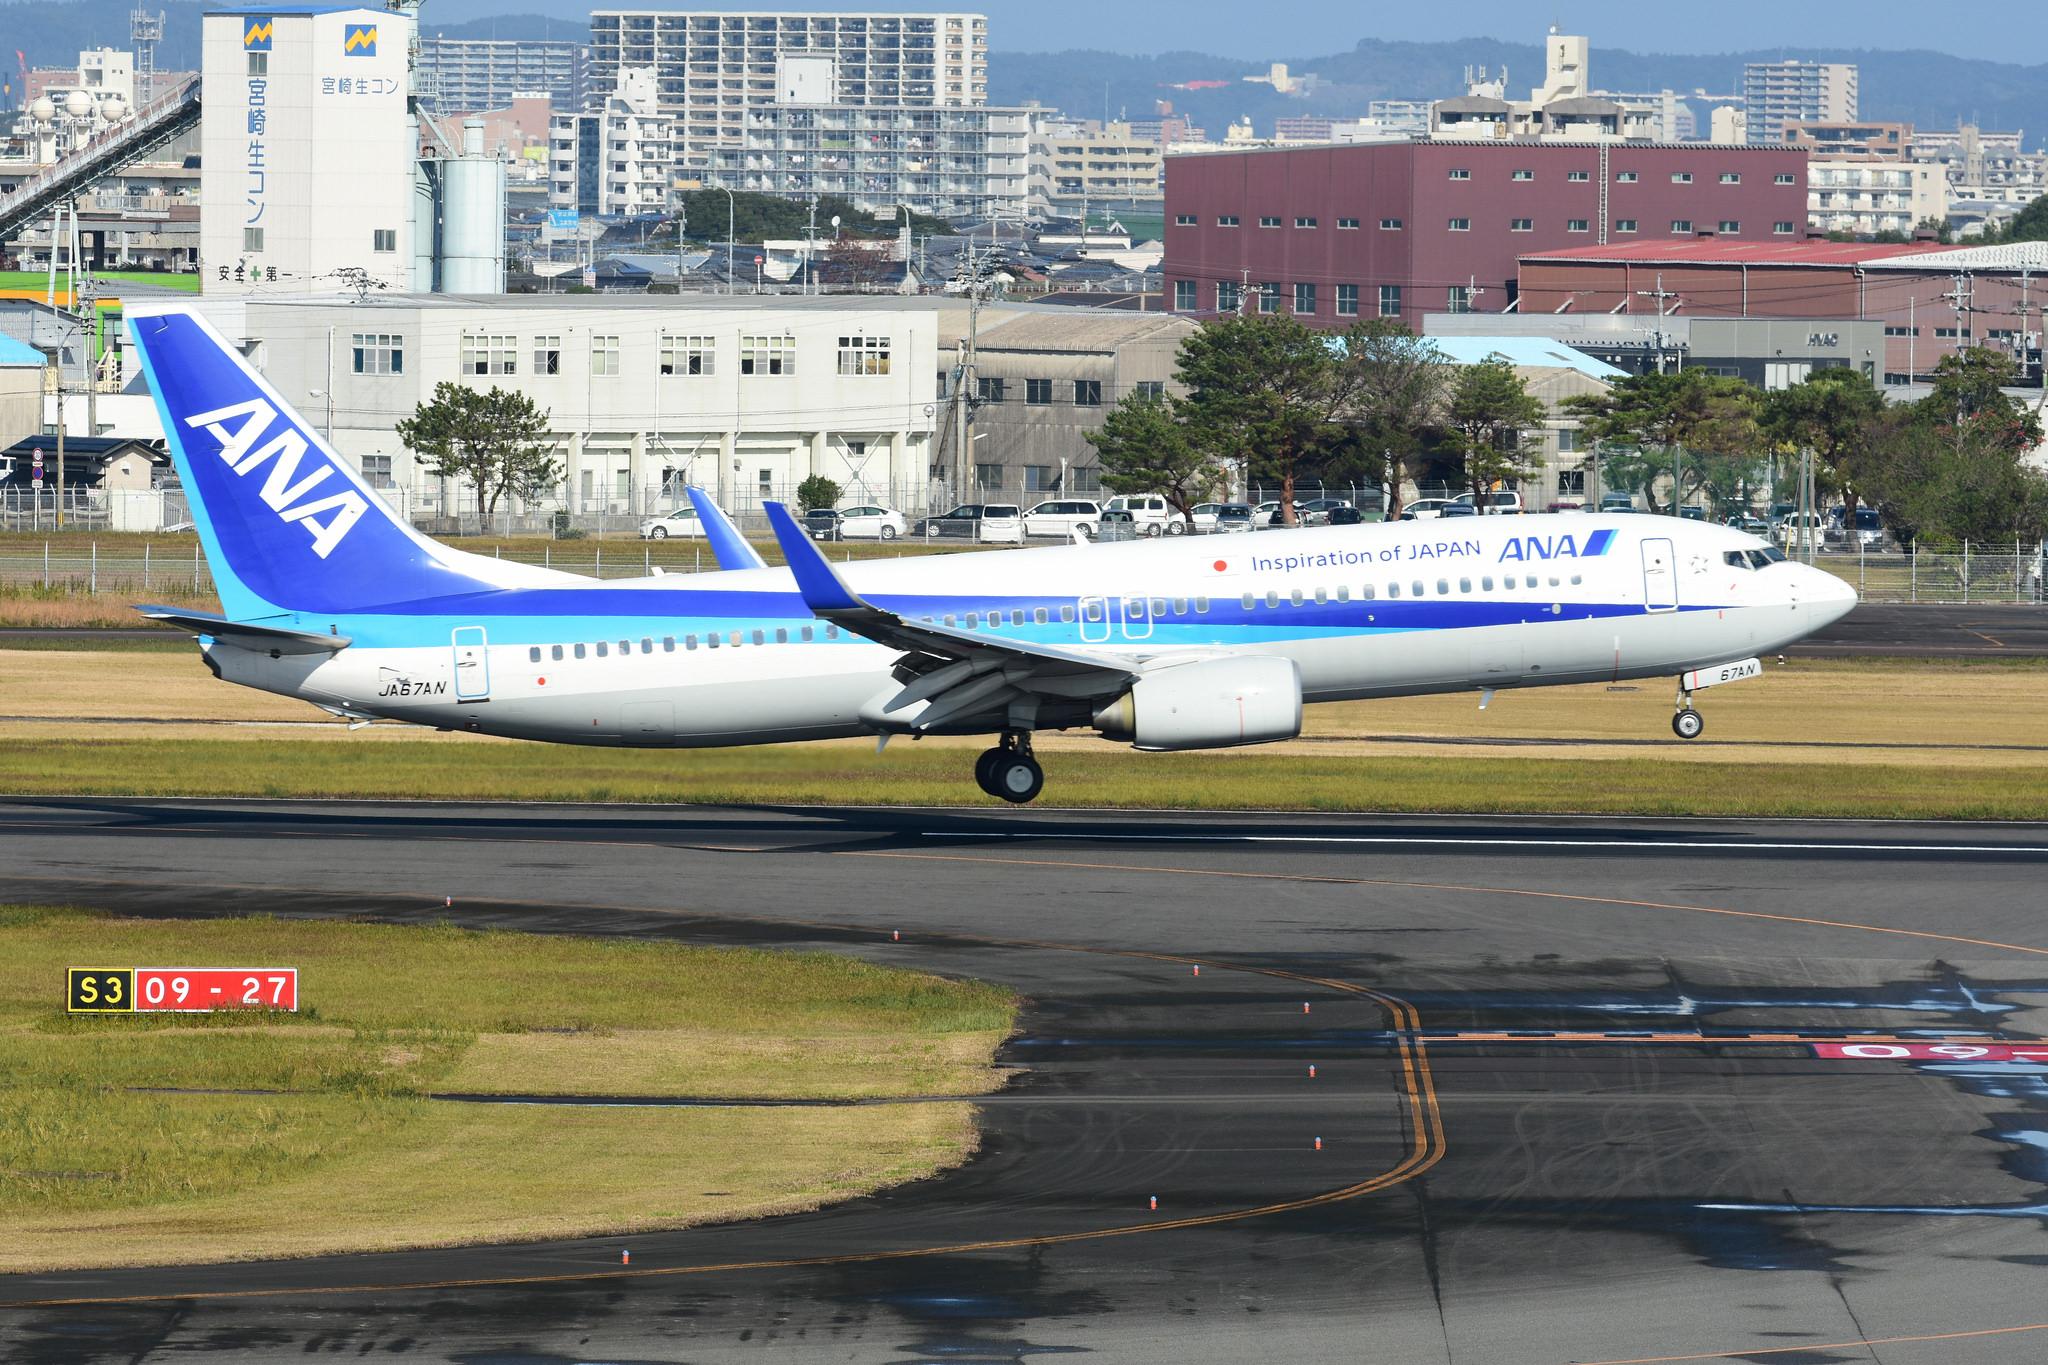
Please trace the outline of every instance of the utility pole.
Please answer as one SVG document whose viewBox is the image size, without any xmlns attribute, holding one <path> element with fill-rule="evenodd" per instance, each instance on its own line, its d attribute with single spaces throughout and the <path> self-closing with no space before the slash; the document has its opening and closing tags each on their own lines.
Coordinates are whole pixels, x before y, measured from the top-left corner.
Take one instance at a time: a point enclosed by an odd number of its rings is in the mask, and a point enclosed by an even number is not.
<svg viewBox="0 0 2048 1365">
<path fill-rule="evenodd" d="M 1250 302 L 1249 268 L 1241 268 L 1241 279 L 1240 292 L 1236 311 L 1240 317 L 1247 316 L 1250 310 L 1249 306 Z"/>
<path fill-rule="evenodd" d="M 1657 324 L 1653 332 L 1653 344 L 1656 350 L 1657 374 L 1662 375 L 1665 371 L 1666 332 L 1664 326 L 1667 300 L 1677 300 L 1680 296 L 1664 288 L 1661 272 L 1656 276 L 1656 289 L 1636 291 L 1639 296 L 1655 299 Z M 1682 447 L 1675 441 L 1671 445 L 1673 482 L 1671 515 L 1679 517 L 1682 488 Z"/>
<path fill-rule="evenodd" d="M 1476 275 L 1468 275 L 1468 283 L 1465 306 L 1462 311 L 1470 313 L 1478 311 L 1477 302 L 1480 296 L 1486 291 L 1486 287 L 1476 285 Z"/>
<path fill-rule="evenodd" d="M 815 292 L 815 268 L 813 257 L 816 239 L 816 218 L 818 202 L 815 194 L 810 197 L 806 237 L 803 255 L 805 275 L 805 284 L 804 293 L 808 295 Z"/>
<path fill-rule="evenodd" d="M 1971 276 L 1966 271 L 1957 271 L 1953 277 L 1954 285 L 1951 290 L 1941 295 L 1941 299 L 1950 303 L 1954 309 L 1956 320 L 1956 347 L 1958 351 L 1964 350 L 1971 330 L 1970 317 L 1975 310 L 1972 305 L 1974 291 L 1970 285 Z"/>
</svg>

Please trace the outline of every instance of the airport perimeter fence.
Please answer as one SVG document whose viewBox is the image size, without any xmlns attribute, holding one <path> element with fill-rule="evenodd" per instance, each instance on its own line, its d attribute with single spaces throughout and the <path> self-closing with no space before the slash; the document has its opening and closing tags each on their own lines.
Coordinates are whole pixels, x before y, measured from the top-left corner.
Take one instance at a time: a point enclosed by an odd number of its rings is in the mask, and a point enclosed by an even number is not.
<svg viewBox="0 0 2048 1365">
<path fill-rule="evenodd" d="M 1813 556 L 1811 563 L 1853 585 L 1864 600 L 1893 603 L 1974 604 L 2042 603 L 2044 599 L 2043 568 L 2048 545 L 2009 543 L 1996 547 L 1966 543 L 1957 551 L 1872 552 L 1862 548 L 1832 548 Z"/>
</svg>

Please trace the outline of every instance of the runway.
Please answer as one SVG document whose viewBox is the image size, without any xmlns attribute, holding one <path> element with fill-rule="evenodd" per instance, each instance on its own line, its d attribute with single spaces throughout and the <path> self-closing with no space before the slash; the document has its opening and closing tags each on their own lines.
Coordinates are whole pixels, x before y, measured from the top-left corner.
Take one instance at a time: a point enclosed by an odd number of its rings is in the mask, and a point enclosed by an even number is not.
<svg viewBox="0 0 2048 1365">
<path fill-rule="evenodd" d="M 1864 602 L 1855 607 L 1846 617 L 1785 651 L 1795 657 L 1875 657 L 2032 658 L 2048 656 L 2048 610 L 2039 605 L 1997 604 L 1977 605 Z"/>
<path fill-rule="evenodd" d="M 474 1362 L 805 1360 L 982 1362 L 1085 1353 L 1121 1361 L 1632 1362 L 1689 1360 L 2003 1362 L 2048 1356 L 2039 1288 L 2048 1244 L 2048 1064 L 2010 1055 L 2048 1034 L 2047 827 L 1647 820 L 203 802 L 13 799 L 0 807 L 0 896 L 183 917 L 264 911 L 811 947 L 1012 984 L 1027 998 L 1005 1091 L 979 1106 L 984 1150 L 959 1172 L 810 1215 L 632 1238 L 629 1270 L 615 1238 L 231 1266 L 0 1278 L 0 1359 L 27 1362 L 348 1356 Z"/>
</svg>

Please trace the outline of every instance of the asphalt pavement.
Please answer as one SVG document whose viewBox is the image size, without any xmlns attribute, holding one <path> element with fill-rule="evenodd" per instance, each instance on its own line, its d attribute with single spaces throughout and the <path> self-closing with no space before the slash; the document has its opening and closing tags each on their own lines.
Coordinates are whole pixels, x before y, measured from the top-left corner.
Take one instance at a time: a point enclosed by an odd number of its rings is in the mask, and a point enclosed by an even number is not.
<svg viewBox="0 0 2048 1365">
<path fill-rule="evenodd" d="M 2048 657 L 2048 606 L 2019 604 L 1915 604 L 1862 602 L 1845 617 L 1786 651 L 1788 655 L 1810 657 L 1898 656 L 1980 658 Z"/>
<path fill-rule="evenodd" d="M 813 1214 L 632 1238 L 587 1240 L 254 1264 L 0 1277 L 0 1358 L 24 1362 L 301 1359 L 310 1354 L 464 1362 L 816 1360 L 985 1362 L 1082 1353 L 1120 1361 L 1629 1362 L 1685 1360 L 2003 1362 L 2047 1357 L 2048 1065 L 1974 1056 L 2048 1034 L 2048 934 L 2041 913 L 2048 827 L 1711 821 L 1577 820 L 141 801 L 14 799 L 0 807 L 0 895 L 186 918 L 261 911 L 814 948 L 1013 984 L 1027 999 L 1005 1089 L 978 1105 L 984 1149 L 960 1171 Z"/>
</svg>

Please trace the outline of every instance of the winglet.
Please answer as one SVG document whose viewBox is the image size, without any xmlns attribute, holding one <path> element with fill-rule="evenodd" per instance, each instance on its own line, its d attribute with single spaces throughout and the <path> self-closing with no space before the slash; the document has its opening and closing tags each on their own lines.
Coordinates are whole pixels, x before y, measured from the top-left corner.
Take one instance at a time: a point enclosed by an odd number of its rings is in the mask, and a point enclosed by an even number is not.
<svg viewBox="0 0 2048 1365">
<path fill-rule="evenodd" d="M 686 486 L 686 491 L 720 568 L 724 570 L 758 569 L 767 567 L 765 562 L 751 544 L 744 539 L 732 522 L 706 491 L 694 486 Z"/>
<path fill-rule="evenodd" d="M 768 500 L 763 505 L 771 526 L 807 606 L 817 615 L 868 610 L 869 606 L 843 582 L 783 503 Z"/>
</svg>

